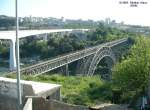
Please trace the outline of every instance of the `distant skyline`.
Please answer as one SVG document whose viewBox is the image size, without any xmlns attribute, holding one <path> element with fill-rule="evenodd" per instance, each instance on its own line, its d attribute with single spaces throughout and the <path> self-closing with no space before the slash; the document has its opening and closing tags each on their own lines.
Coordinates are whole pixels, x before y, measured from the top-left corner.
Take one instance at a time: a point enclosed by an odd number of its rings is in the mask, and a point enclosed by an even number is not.
<svg viewBox="0 0 150 110">
<path fill-rule="evenodd" d="M 140 5 L 137 7 L 131 7 L 128 5 L 119 4 L 119 1 L 124 1 L 124 0 L 18 0 L 19 4 L 19 16 L 22 17 L 28 16 L 43 17 L 52 17 L 59 18 L 63 17 L 66 19 L 81 19 L 86 20 L 91 19 L 96 21 L 99 20 L 104 20 L 105 18 L 109 18 L 112 20 L 117 20 L 115 21 L 120 22 L 122 21 L 126 23 L 124 24 L 128 24 L 141 25 L 150 26 L 150 13 L 149 15 L 150 7 L 149 0 L 134 0 L 137 1 L 146 1 L 149 3 L 145 5 Z M 16 16 L 15 15 L 15 0 L 0 0 L 0 15 Z M 129 1 L 130 0 L 126 0 L 125 1 Z"/>
</svg>

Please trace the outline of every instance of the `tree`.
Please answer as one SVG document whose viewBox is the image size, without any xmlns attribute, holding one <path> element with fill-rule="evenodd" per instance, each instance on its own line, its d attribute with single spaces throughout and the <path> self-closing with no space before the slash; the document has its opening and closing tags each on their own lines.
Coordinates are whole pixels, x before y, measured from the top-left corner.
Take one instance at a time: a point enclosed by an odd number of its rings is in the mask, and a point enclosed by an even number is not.
<svg viewBox="0 0 150 110">
<path fill-rule="evenodd" d="M 8 58 L 9 56 L 9 48 L 7 47 L 3 47 L 5 46 L 0 45 L 0 56 L 4 58 Z"/>
<path fill-rule="evenodd" d="M 120 63 L 117 64 L 113 69 L 113 82 L 115 86 L 116 87 L 121 90 L 126 94 L 130 91 L 135 91 L 136 94 L 133 95 L 135 95 L 145 91 L 147 89 L 148 85 L 148 80 L 150 69 L 150 40 L 148 38 L 140 37 L 136 40 L 136 41 L 135 45 L 131 48 L 131 52 L 129 56 L 124 60 Z"/>
<path fill-rule="evenodd" d="M 0 17 L 0 27 L 6 27 L 4 28 L 8 30 L 9 29 L 11 28 L 9 27 L 15 26 L 15 18 L 13 17 L 9 17 L 2 15 Z"/>
</svg>

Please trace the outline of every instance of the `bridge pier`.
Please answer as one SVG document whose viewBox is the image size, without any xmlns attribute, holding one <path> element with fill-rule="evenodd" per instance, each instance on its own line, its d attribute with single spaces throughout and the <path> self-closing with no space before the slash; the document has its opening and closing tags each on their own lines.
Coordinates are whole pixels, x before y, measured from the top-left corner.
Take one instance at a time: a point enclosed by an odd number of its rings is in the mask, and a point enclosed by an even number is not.
<svg viewBox="0 0 150 110">
<path fill-rule="evenodd" d="M 65 69 L 66 76 L 69 76 L 69 73 L 68 64 L 65 65 L 66 69 L 65 67 L 66 71 Z"/>
<path fill-rule="evenodd" d="M 15 44 L 15 40 L 10 40 L 10 54 L 9 63 L 9 67 L 10 71 L 16 70 L 16 55 L 15 48 L 16 48 Z"/>
</svg>

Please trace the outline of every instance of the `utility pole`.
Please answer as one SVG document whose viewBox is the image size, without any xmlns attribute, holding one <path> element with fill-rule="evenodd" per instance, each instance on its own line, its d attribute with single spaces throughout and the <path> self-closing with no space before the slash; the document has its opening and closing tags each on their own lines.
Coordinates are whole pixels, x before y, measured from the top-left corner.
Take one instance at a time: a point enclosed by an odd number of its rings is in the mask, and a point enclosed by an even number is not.
<svg viewBox="0 0 150 110">
<path fill-rule="evenodd" d="M 21 91 L 20 76 L 20 61 L 19 56 L 20 58 L 19 53 L 19 38 L 18 34 L 19 28 L 18 13 L 18 0 L 16 0 L 15 3 L 16 7 L 15 5 L 16 10 L 15 8 L 16 14 L 16 55 L 17 69 L 17 90 L 18 100 L 18 104 L 17 108 L 18 110 L 22 110 L 22 100 Z"/>
</svg>

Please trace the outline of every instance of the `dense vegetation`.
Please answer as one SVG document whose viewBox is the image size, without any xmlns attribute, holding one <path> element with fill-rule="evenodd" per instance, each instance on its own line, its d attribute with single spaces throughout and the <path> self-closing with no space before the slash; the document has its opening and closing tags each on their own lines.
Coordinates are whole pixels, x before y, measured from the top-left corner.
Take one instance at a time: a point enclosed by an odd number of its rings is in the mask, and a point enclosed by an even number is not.
<svg viewBox="0 0 150 110">
<path fill-rule="evenodd" d="M 8 58 L 9 50 L 10 49 L 6 46 L 0 45 L 0 57 L 4 58 Z"/>
<path fill-rule="evenodd" d="M 130 102 L 131 104 L 136 103 L 138 98 L 142 95 L 143 95 L 147 94 L 148 84 L 149 74 L 150 68 L 150 40 L 149 38 L 139 37 L 136 41 L 135 45 L 131 48 L 130 55 L 128 55 L 126 59 L 123 59 L 122 62 L 119 63 L 115 66 L 113 72 L 114 70 L 113 77 L 114 87 L 122 92 L 121 99 L 122 102 Z"/>
<path fill-rule="evenodd" d="M 124 31 L 119 30 L 115 28 L 111 28 L 104 25 L 105 24 L 100 23 L 98 27 L 96 30 L 89 32 L 85 34 L 77 33 L 80 35 L 73 34 L 65 35 L 60 37 L 59 35 L 56 35 L 52 37 L 50 34 L 47 41 L 37 39 L 33 36 L 34 37 L 27 38 L 24 40 L 23 41 L 23 45 L 20 46 L 20 49 L 21 57 L 25 57 L 38 56 L 43 59 L 44 58 L 54 57 L 55 56 L 73 51 L 79 50 L 95 45 L 117 39 L 125 37 L 132 36 L 131 34 Z"/>
<path fill-rule="evenodd" d="M 70 77 L 55 74 L 53 75 L 43 75 L 35 77 L 29 76 L 22 76 L 22 79 L 27 80 L 31 80 L 41 82 L 51 83 L 60 84 L 62 85 L 61 89 L 62 97 L 62 101 L 73 104 L 84 105 L 91 106 L 93 105 L 102 103 L 107 102 L 111 102 L 112 93 L 111 90 L 110 84 L 102 80 L 101 80 L 100 76 L 87 77 L 79 76 L 68 76 Z M 14 78 L 16 77 L 14 76 L 13 76 Z"/>
<path fill-rule="evenodd" d="M 130 90 L 128 88 L 131 90 L 136 89 L 141 89 L 146 86 L 148 78 L 150 62 L 150 45 L 149 46 L 150 40 L 142 37 L 137 39 L 136 43 L 131 49 L 130 55 L 120 63 L 119 63 L 115 66 L 114 71 L 115 71 L 114 78 L 119 79 L 115 81 L 119 86 L 126 90 Z M 130 88 L 132 86 L 130 85 L 134 85 L 134 87 Z M 123 83 L 119 84 L 121 83 L 119 82 L 125 82 Z"/>
</svg>

